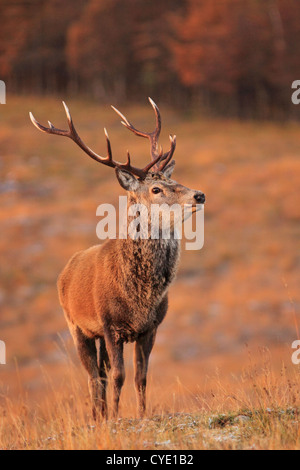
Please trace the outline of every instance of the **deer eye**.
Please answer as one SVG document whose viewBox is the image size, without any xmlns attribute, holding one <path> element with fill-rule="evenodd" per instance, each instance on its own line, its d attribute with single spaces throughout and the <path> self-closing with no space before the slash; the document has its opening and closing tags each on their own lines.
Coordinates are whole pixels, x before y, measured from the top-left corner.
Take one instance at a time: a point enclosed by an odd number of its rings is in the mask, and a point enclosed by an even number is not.
<svg viewBox="0 0 300 470">
<path fill-rule="evenodd" d="M 155 194 L 157 194 L 161 192 L 163 190 L 159 189 L 161 188 L 155 187 L 153 189 L 152 187 L 152 192 Z"/>
</svg>

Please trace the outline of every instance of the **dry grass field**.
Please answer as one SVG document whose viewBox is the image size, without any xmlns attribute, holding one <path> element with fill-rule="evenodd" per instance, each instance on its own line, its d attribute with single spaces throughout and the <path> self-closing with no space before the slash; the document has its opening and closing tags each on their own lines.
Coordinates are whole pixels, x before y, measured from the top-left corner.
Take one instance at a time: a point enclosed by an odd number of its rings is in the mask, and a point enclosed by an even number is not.
<svg viewBox="0 0 300 470">
<path fill-rule="evenodd" d="M 121 398 L 120 420 L 95 425 L 90 414 L 86 376 L 77 359 L 58 300 L 55 286 L 57 276 L 73 252 L 96 244 L 96 206 L 104 202 L 117 204 L 119 194 L 123 194 L 111 169 L 100 166 L 83 154 L 71 141 L 39 133 L 29 121 L 29 110 L 44 125 L 49 120 L 59 127 L 66 128 L 64 111 L 59 99 L 9 97 L 8 104 L 0 106 L 0 340 L 6 341 L 7 365 L 0 365 L 0 449 L 300 449 L 299 406 L 299 367 L 291 363 L 292 342 L 299 337 L 300 303 L 300 125 L 296 123 L 243 122 L 209 119 L 200 114 L 184 115 L 161 106 L 163 121 L 162 144 L 167 147 L 169 133 L 177 133 L 176 168 L 173 177 L 183 184 L 204 191 L 208 200 L 205 209 L 205 244 L 201 251 L 183 251 L 177 279 L 171 288 L 169 312 L 159 331 L 150 362 L 147 417 L 143 421 L 136 418 L 132 368 L 132 344 L 126 347 L 126 379 Z M 105 153 L 104 126 L 108 129 L 115 158 L 123 161 L 128 147 L 137 165 L 148 160 L 148 142 L 129 134 L 110 107 L 83 100 L 67 100 L 77 129 L 86 143 L 99 153 Z M 149 130 L 154 126 L 151 106 L 120 108 L 136 125 Z"/>
</svg>

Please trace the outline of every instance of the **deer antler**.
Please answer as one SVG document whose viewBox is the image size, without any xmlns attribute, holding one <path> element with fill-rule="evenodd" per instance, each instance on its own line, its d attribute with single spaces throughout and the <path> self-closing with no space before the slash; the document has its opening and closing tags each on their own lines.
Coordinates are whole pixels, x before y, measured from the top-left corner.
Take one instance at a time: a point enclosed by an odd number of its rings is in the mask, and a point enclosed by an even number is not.
<svg viewBox="0 0 300 470">
<path fill-rule="evenodd" d="M 107 145 L 107 156 L 103 157 L 97 154 L 84 143 L 79 136 L 74 126 L 70 112 L 64 101 L 63 104 L 66 114 L 69 128 L 69 130 L 62 130 L 54 127 L 54 125 L 48 120 L 49 126 L 48 128 L 39 123 L 34 117 L 30 111 L 29 115 L 32 122 L 36 128 L 45 133 L 67 137 L 74 141 L 79 147 L 93 159 L 98 162 L 113 168 L 119 168 L 127 171 L 142 179 L 144 179 L 151 168 L 156 166 L 157 171 L 162 171 L 170 160 L 174 152 L 176 143 L 176 136 L 170 136 L 171 146 L 170 151 L 165 154 L 159 153 L 157 151 L 157 141 L 161 128 L 161 121 L 159 111 L 154 102 L 149 98 L 150 101 L 156 113 L 157 124 L 154 132 L 148 134 L 137 131 L 119 111 L 113 108 L 124 120 L 123 124 L 138 135 L 149 138 L 151 142 L 151 149 L 152 161 L 142 169 L 134 167 L 131 164 L 129 152 L 127 150 L 127 162 L 122 164 L 113 160 L 111 146 L 107 131 L 104 127 L 104 131 Z M 162 163 L 159 168 L 157 166 L 161 161 Z"/>
<path fill-rule="evenodd" d="M 140 131 L 133 126 L 130 122 L 119 110 L 112 106 L 113 110 L 120 116 L 122 120 L 121 123 L 128 129 L 138 136 L 148 138 L 150 142 L 150 154 L 153 161 L 160 157 L 156 164 L 154 166 L 157 171 L 162 171 L 170 161 L 173 155 L 176 145 L 176 136 L 169 136 L 171 144 L 171 147 L 169 151 L 163 154 L 162 147 L 160 147 L 160 153 L 158 150 L 158 140 L 161 130 L 161 118 L 159 109 L 153 100 L 149 96 L 148 99 L 155 113 L 156 121 L 156 126 L 154 131 L 149 133 Z M 163 162 L 159 167 L 158 163 Z"/>
</svg>

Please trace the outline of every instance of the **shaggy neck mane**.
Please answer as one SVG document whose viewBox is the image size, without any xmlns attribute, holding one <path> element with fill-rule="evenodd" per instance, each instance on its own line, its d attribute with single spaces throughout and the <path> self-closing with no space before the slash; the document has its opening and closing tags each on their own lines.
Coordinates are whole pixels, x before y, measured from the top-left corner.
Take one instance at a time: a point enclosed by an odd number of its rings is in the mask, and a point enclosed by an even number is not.
<svg viewBox="0 0 300 470">
<path fill-rule="evenodd" d="M 172 236 L 169 240 L 159 239 L 154 240 L 150 239 L 145 240 L 141 239 L 137 240 L 128 239 L 124 240 L 117 240 L 118 246 L 120 269 L 123 280 L 126 285 L 131 287 L 131 295 L 135 292 L 134 296 L 138 301 L 144 302 L 154 296 L 160 298 L 174 278 L 176 273 L 180 252 L 180 245 L 179 240 L 175 240 Z"/>
</svg>

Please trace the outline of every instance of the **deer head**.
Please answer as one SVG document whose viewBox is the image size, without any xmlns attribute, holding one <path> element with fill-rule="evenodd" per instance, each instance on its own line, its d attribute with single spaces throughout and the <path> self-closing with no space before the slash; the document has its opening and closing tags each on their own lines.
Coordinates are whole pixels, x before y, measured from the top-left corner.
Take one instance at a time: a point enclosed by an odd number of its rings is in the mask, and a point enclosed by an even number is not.
<svg viewBox="0 0 300 470">
<path fill-rule="evenodd" d="M 171 179 L 175 164 L 175 160 L 171 162 L 176 146 L 176 135 L 170 135 L 170 149 L 164 153 L 161 146 L 159 150 L 158 141 L 161 130 L 161 118 L 159 110 L 157 106 L 151 98 L 148 99 L 155 113 L 156 121 L 156 126 L 153 132 L 143 132 L 135 128 L 125 116 L 113 106 L 114 111 L 122 118 L 122 124 L 128 129 L 138 136 L 149 139 L 151 160 L 144 168 L 137 168 L 131 165 L 131 160 L 129 152 L 127 150 L 127 161 L 123 164 L 113 160 L 111 146 L 108 134 L 104 127 L 104 131 L 107 145 L 107 156 L 103 157 L 97 154 L 84 143 L 79 136 L 74 126 L 71 115 L 68 108 L 63 101 L 68 123 L 69 130 L 56 129 L 50 121 L 49 127 L 45 127 L 35 120 L 31 112 L 30 117 L 33 124 L 41 131 L 49 134 L 67 137 L 71 139 L 88 155 L 96 161 L 115 169 L 117 178 L 122 188 L 129 192 L 129 204 L 142 204 L 147 207 L 150 215 L 150 208 L 152 204 L 165 205 L 171 206 L 178 203 L 183 209 L 184 205 L 190 205 L 190 214 L 196 211 L 205 201 L 205 196 L 202 192 L 190 189 L 182 185 Z"/>
</svg>

